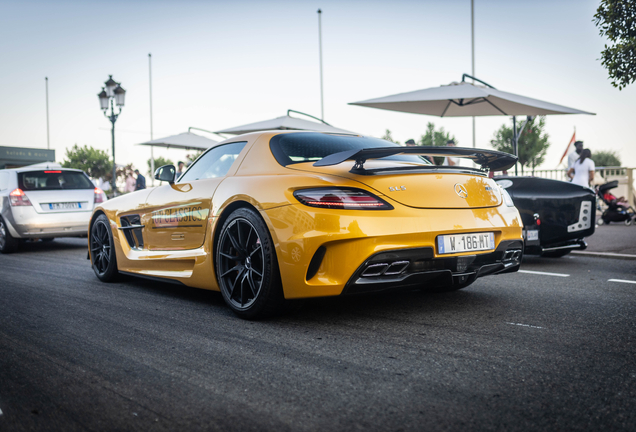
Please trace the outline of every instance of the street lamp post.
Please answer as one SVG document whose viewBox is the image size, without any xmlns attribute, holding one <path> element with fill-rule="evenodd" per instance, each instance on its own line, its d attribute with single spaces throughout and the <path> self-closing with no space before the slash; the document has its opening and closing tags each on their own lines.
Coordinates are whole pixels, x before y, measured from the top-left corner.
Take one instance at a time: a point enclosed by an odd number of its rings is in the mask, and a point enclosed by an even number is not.
<svg viewBox="0 0 636 432">
<path fill-rule="evenodd" d="M 126 91 L 121 87 L 120 83 L 115 82 L 112 78 L 112 75 L 109 75 L 109 79 L 105 83 L 105 87 L 102 87 L 102 91 L 98 95 L 100 103 L 100 106 L 106 117 L 111 121 L 112 125 L 111 135 L 112 139 L 113 174 L 111 185 L 112 187 L 113 194 L 115 194 L 116 188 L 116 175 L 115 152 L 115 136 L 114 132 L 115 128 L 115 123 L 124 105 Z M 116 104 L 119 109 L 119 111 L 115 114 L 114 107 Z M 106 113 L 110 104 L 110 114 Z"/>
</svg>

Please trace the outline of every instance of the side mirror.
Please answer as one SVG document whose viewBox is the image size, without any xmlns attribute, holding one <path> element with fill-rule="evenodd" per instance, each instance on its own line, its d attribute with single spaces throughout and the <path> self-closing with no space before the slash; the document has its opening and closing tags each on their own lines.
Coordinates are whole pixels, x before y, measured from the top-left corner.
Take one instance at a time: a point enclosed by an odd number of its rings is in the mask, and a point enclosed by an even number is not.
<svg viewBox="0 0 636 432">
<path fill-rule="evenodd" d="M 174 165 L 165 165 L 156 169 L 154 174 L 154 178 L 160 181 L 166 181 L 173 185 L 175 180 L 176 170 Z"/>
</svg>

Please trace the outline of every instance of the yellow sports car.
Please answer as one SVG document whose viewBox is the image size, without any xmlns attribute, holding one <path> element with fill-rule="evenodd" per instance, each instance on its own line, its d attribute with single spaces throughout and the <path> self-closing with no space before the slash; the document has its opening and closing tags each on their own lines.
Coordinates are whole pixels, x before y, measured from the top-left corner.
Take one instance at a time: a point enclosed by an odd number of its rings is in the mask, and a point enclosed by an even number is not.
<svg viewBox="0 0 636 432">
<path fill-rule="evenodd" d="M 220 291 L 228 306 L 240 317 L 257 318 L 277 313 L 288 299 L 364 293 L 399 288 L 454 290 L 468 286 L 478 277 L 518 270 L 523 252 L 522 221 L 508 194 L 487 176 L 488 169 L 505 170 L 515 163 L 516 157 L 497 151 L 449 147 L 404 147 L 376 138 L 353 135 L 292 131 L 270 131 L 243 135 L 224 141 L 206 151 L 177 179 L 174 165 L 158 167 L 154 178 L 168 183 L 119 197 L 95 207 L 89 228 L 90 261 L 97 277 L 106 282 L 113 280 L 118 272 L 180 283 L 188 286 Z M 423 155 L 468 158 L 482 168 L 432 165 Z"/>
</svg>

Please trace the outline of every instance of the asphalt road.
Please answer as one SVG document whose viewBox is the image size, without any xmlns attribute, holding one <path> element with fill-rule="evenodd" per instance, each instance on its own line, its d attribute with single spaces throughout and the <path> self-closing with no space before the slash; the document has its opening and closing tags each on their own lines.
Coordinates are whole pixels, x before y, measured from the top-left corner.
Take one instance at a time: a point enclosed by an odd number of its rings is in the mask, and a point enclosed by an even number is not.
<svg viewBox="0 0 636 432">
<path fill-rule="evenodd" d="M 46 430 L 59 431 L 143 430 L 150 431 L 237 430 L 243 431 L 408 430 L 634 430 L 636 426 L 636 349 L 635 330 L 636 284 L 608 281 L 612 279 L 636 281 L 636 261 L 573 256 L 558 259 L 526 258 L 521 269 L 562 275 L 522 273 L 482 278 L 465 290 L 448 294 L 416 292 L 314 300 L 290 315 L 263 322 L 247 322 L 234 317 L 217 293 L 132 278 L 111 285 L 98 282 L 86 259 L 85 240 L 71 239 L 28 245 L 19 253 L 0 257 L 0 431 Z"/>
</svg>

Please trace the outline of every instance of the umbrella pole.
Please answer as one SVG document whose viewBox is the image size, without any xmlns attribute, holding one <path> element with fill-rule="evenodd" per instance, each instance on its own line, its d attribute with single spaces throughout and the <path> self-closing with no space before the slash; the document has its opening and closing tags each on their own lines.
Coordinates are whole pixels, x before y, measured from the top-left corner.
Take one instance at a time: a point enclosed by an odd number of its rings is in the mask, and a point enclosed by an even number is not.
<svg viewBox="0 0 636 432">
<path fill-rule="evenodd" d="M 514 155 L 518 157 L 518 142 L 517 131 L 516 120 L 516 116 L 513 116 L 513 147 Z M 517 166 L 518 162 L 515 162 L 515 176 L 519 175 L 518 174 L 517 170 L 518 170 Z"/>
</svg>

